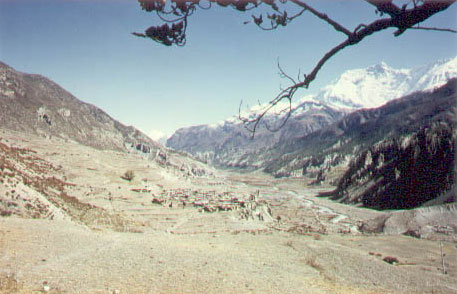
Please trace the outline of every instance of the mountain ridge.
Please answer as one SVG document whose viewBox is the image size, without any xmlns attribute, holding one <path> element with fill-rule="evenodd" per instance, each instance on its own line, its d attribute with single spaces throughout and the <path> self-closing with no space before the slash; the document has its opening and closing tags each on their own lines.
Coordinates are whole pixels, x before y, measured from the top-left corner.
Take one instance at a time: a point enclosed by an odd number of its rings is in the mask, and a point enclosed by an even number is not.
<svg viewBox="0 0 457 294">
<path fill-rule="evenodd" d="M 3 127 L 18 131 L 29 131 L 46 136 L 56 136 L 67 140 L 71 140 L 100 149 L 110 149 L 120 151 L 127 151 L 133 148 L 145 153 L 153 153 L 159 150 L 159 144 L 155 142 L 146 135 L 132 126 L 127 126 L 116 120 L 99 108 L 92 104 L 80 101 L 70 93 L 51 80 L 40 75 L 23 73 L 17 71 L 4 63 L 0 63 L 0 98 L 2 102 L 0 106 L 0 121 Z"/>
<path fill-rule="evenodd" d="M 314 183 L 319 184 L 323 182 L 335 186 L 334 190 L 323 195 L 342 202 L 378 209 L 402 209 L 420 206 L 428 202 L 441 203 L 453 202 L 457 199 L 452 190 L 455 189 L 455 147 L 457 143 L 457 129 L 456 125 L 457 107 L 457 79 L 452 79 L 446 84 L 431 92 L 418 92 L 393 100 L 378 108 L 357 110 L 339 121 L 294 141 L 276 146 L 270 150 L 271 161 L 266 164 L 265 171 L 280 177 L 287 176 L 303 176 L 315 178 Z"/>
<path fill-rule="evenodd" d="M 212 174 L 213 170 L 197 160 L 181 152 L 169 149 L 156 142 L 139 130 L 132 126 L 127 126 L 118 121 L 101 109 L 94 105 L 80 100 L 51 80 L 40 75 L 19 72 L 0 61 L 0 127 L 7 129 L 27 133 L 32 133 L 47 138 L 59 138 L 63 140 L 76 142 L 83 145 L 102 150 L 112 150 L 127 153 L 133 153 L 155 161 L 164 167 L 170 167 L 181 174 L 195 176 Z"/>
</svg>

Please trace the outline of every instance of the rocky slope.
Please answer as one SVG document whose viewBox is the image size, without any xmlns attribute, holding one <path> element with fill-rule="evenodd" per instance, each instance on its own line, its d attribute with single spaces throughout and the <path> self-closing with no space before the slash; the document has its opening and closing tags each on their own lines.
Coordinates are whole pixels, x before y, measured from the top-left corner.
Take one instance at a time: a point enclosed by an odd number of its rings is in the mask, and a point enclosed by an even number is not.
<svg viewBox="0 0 457 294">
<path fill-rule="evenodd" d="M 133 148 L 145 153 L 155 153 L 159 149 L 159 145 L 134 127 L 124 125 L 112 118 L 102 110 L 93 105 L 82 102 L 53 82 L 39 75 L 21 73 L 0 62 L 0 123 L 2 127 L 14 130 L 31 132 L 45 136 L 55 136 L 100 149 L 108 149 L 122 151 L 126 151 Z"/>
<path fill-rule="evenodd" d="M 289 119 L 286 127 L 277 132 L 273 133 L 265 127 L 265 123 L 270 124 L 274 124 L 278 118 L 273 115 L 266 117 L 264 124 L 260 126 L 253 139 L 250 133 L 246 131 L 243 125 L 237 119 L 229 119 L 217 125 L 202 125 L 179 129 L 167 140 L 167 146 L 178 150 L 182 150 L 190 153 L 200 159 L 211 164 L 224 167 L 255 168 L 261 167 L 262 163 L 262 156 L 268 148 L 281 141 L 286 142 L 317 130 L 343 117 L 344 112 L 340 111 L 317 102 L 312 102 L 308 101 L 303 103 L 299 108 L 295 108 L 290 119 Z"/>
<path fill-rule="evenodd" d="M 406 208 L 416 207 L 437 198 L 441 199 L 439 203 L 454 201 L 451 191 L 454 181 L 454 172 L 456 133 L 455 123 L 457 99 L 456 92 L 457 82 L 454 78 L 444 86 L 430 93 L 424 92 L 416 93 L 390 102 L 380 108 L 359 110 L 347 116 L 338 122 L 316 132 L 287 144 L 278 145 L 273 149 L 278 158 L 268 165 L 266 170 L 279 176 L 300 175 L 316 176 L 316 182 L 328 180 L 337 185 L 337 189 L 328 195 L 341 201 L 379 209 Z"/>
<path fill-rule="evenodd" d="M 372 107 L 378 107 L 393 99 L 418 91 L 429 91 L 446 83 L 450 78 L 457 77 L 457 58 L 410 69 L 394 69 L 383 63 L 363 69 L 348 70 L 332 83 L 322 89 L 315 95 L 306 96 L 292 106 L 291 116 L 287 124 L 276 133 L 269 132 L 265 126 L 279 125 L 285 114 L 279 115 L 272 114 L 265 116 L 264 125 L 260 127 L 253 140 L 237 118 L 231 118 L 214 125 L 202 125 L 180 129 L 167 140 L 167 147 L 188 152 L 200 159 L 212 164 L 225 167 L 257 168 L 262 167 L 270 160 L 272 154 L 269 150 L 282 142 L 286 145 L 295 140 L 331 124 L 337 121 L 347 114 L 358 109 Z M 253 107 L 248 115 L 255 115 L 262 107 L 260 106 Z"/>
<path fill-rule="evenodd" d="M 35 134 L 49 139 L 53 137 L 68 141 L 103 150 L 111 150 L 123 152 L 135 153 L 155 161 L 165 167 L 169 167 L 186 176 L 190 175 L 197 176 L 212 174 L 213 170 L 185 154 L 165 148 L 134 127 L 124 125 L 111 117 L 98 107 L 81 101 L 52 81 L 40 75 L 22 73 L 17 71 L 5 64 L 0 62 L 0 127 L 4 129 Z"/>
<path fill-rule="evenodd" d="M 400 209 L 416 207 L 438 198 L 442 198 L 442 202 L 454 202 L 455 200 L 451 190 L 454 183 L 455 139 L 455 129 L 445 122 L 433 122 L 429 126 L 425 126 L 408 136 L 397 137 L 377 143 L 356 157 L 351 163 L 348 170 L 339 181 L 336 190 L 331 193 L 333 199 L 339 199 L 344 202 L 351 203 L 360 203 L 364 206 L 380 209 Z"/>
</svg>

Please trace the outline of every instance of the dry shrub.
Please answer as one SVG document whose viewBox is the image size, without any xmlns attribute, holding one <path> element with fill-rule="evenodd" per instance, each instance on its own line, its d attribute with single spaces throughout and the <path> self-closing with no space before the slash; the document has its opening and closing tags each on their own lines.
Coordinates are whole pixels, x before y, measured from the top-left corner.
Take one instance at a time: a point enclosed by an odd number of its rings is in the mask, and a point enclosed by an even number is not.
<svg viewBox="0 0 457 294">
<path fill-rule="evenodd" d="M 321 235 L 319 234 L 311 234 L 315 241 L 316 240 L 321 240 Z"/>
<path fill-rule="evenodd" d="M 383 258 L 383 262 L 384 261 L 390 264 L 398 263 L 399 262 L 397 258 L 395 257 L 389 256 L 387 256 Z"/>
<path fill-rule="evenodd" d="M 290 247 L 294 249 L 295 249 L 293 245 L 293 242 L 290 240 L 289 240 L 283 244 L 286 245 L 284 246 Z"/>
<path fill-rule="evenodd" d="M 316 261 L 316 257 L 313 255 L 306 255 L 306 257 L 304 259 L 305 265 L 306 263 L 309 267 L 310 266 L 320 272 L 324 271 L 323 270 L 323 267 Z"/>
<path fill-rule="evenodd" d="M 17 280 L 15 275 L 13 274 L 0 274 L 0 293 L 6 293 L 4 294 L 14 293 L 18 293 L 22 287 L 22 286 Z"/>
<path fill-rule="evenodd" d="M 130 182 L 131 181 L 134 179 L 135 175 L 133 171 L 134 170 L 127 170 L 121 177 L 121 178 Z"/>
</svg>

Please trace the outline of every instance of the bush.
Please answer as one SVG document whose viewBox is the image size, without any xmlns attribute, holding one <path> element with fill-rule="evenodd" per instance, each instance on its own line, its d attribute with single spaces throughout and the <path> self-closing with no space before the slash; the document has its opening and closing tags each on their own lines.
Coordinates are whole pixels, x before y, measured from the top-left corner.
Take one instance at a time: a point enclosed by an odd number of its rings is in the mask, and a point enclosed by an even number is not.
<svg viewBox="0 0 457 294">
<path fill-rule="evenodd" d="M 383 262 L 384 261 L 390 264 L 394 264 L 399 262 L 397 258 L 395 257 L 389 256 L 387 256 L 383 258 Z"/>
<path fill-rule="evenodd" d="M 132 181 L 134 179 L 135 175 L 133 171 L 131 170 L 127 170 L 121 177 L 121 178 L 126 180 L 128 181 Z"/>
</svg>

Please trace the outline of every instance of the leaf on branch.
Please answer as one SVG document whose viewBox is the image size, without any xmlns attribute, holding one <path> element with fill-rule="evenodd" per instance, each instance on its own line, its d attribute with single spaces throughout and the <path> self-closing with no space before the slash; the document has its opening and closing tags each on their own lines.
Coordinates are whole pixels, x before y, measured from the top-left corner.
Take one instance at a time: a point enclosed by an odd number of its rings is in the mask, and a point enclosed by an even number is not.
<svg viewBox="0 0 457 294">
<path fill-rule="evenodd" d="M 146 35 L 142 33 L 132 32 L 132 34 L 138 37 L 148 37 Z"/>
<path fill-rule="evenodd" d="M 246 11 L 246 6 L 247 8 L 248 3 L 243 1 L 237 1 L 235 5 L 236 9 L 240 11 Z"/>
<path fill-rule="evenodd" d="M 257 17 L 254 15 L 252 15 L 252 19 L 253 18 L 255 24 L 257 25 L 261 25 L 263 22 L 262 15 L 259 15 L 259 17 Z"/>
<path fill-rule="evenodd" d="M 153 40 L 163 44 L 163 45 L 170 46 L 174 43 L 178 45 L 185 41 L 184 21 L 180 21 L 182 22 L 174 23 L 170 26 L 166 23 L 160 26 L 151 26 L 145 31 L 145 35 L 143 34 L 134 33 L 134 35 L 139 36 L 147 36 Z"/>
</svg>

